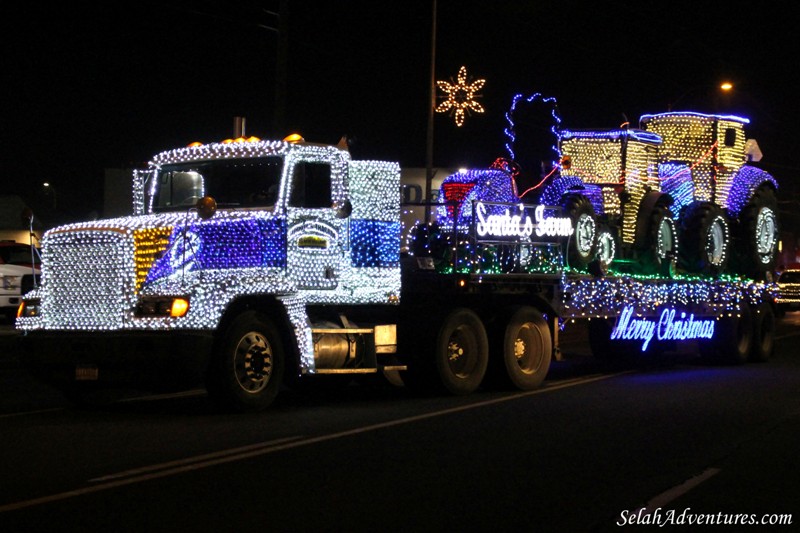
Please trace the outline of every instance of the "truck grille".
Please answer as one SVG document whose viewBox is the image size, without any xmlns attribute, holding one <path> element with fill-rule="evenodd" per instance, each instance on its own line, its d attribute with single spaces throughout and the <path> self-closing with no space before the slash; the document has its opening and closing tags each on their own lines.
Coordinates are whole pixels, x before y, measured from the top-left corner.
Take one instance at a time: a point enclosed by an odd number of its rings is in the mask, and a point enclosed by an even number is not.
<svg viewBox="0 0 800 533">
<path fill-rule="evenodd" d="M 47 237 L 43 249 L 43 273 L 44 289 L 42 305 L 47 327 L 51 329 L 116 329 L 123 326 L 127 310 L 131 309 L 134 289 L 136 281 L 133 240 L 128 232 L 110 229 L 92 230 L 66 230 Z"/>
</svg>

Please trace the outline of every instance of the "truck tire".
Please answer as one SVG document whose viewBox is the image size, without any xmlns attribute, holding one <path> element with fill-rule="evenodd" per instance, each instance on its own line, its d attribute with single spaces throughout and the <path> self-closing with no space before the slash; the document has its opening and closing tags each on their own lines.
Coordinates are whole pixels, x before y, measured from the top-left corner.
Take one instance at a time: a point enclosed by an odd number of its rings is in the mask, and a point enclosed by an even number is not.
<svg viewBox="0 0 800 533">
<path fill-rule="evenodd" d="M 533 390 L 539 387 L 544 380 L 550 367 L 553 349 L 550 331 L 547 323 L 541 314 L 534 308 L 526 306 L 513 309 L 504 324 L 498 324 L 498 334 L 492 336 L 493 346 L 497 353 L 491 353 L 489 368 L 493 387 L 504 388 L 514 387 L 521 390 Z"/>
<path fill-rule="evenodd" d="M 678 231 L 671 212 L 666 206 L 656 205 L 651 212 L 648 222 L 647 238 L 643 255 L 644 268 L 667 278 L 672 278 L 676 267 L 678 250 Z"/>
<path fill-rule="evenodd" d="M 234 319 L 218 343 L 208 372 L 207 383 L 208 394 L 211 399 L 232 410 L 242 412 L 253 412 L 265 409 L 274 401 L 282 382 L 285 364 L 284 353 L 279 334 L 273 323 L 264 314 L 254 311 L 247 311 Z"/>
<path fill-rule="evenodd" d="M 568 193 L 562 199 L 562 206 L 565 213 L 572 221 L 574 232 L 568 243 L 567 258 L 569 266 L 581 270 L 585 270 L 590 262 L 595 259 L 596 249 L 597 225 L 595 218 L 595 211 L 590 201 L 584 196 L 578 193 Z"/>
<path fill-rule="evenodd" d="M 757 306 L 752 314 L 753 322 L 753 342 L 752 351 L 750 355 L 750 360 L 754 362 L 763 362 L 768 360 L 771 356 L 774 350 L 775 324 L 775 316 L 772 306 L 767 302 L 763 302 Z"/>
<path fill-rule="evenodd" d="M 434 359 L 441 383 L 448 392 L 457 395 L 464 395 L 474 392 L 481 384 L 486 372 L 489 357 L 488 338 L 484 325 L 476 313 L 466 308 L 459 308 L 452 311 L 442 323 L 437 335 L 434 350 Z"/>
<path fill-rule="evenodd" d="M 712 343 L 711 359 L 715 362 L 726 364 L 743 364 L 749 360 L 754 346 L 754 322 L 749 304 L 743 304 L 739 315 L 725 316 L 719 319 Z"/>
<path fill-rule="evenodd" d="M 748 202 L 740 212 L 736 232 L 735 262 L 738 273 L 758 278 L 766 272 L 774 269 L 777 255 L 777 245 L 779 238 L 777 216 L 777 202 L 774 191 L 770 186 L 764 185 L 756 189 Z"/>
<path fill-rule="evenodd" d="M 717 276 L 726 270 L 729 256 L 730 236 L 728 219 L 720 207 L 710 202 L 699 202 L 689 206 L 682 220 L 679 238 L 680 246 L 680 261 L 683 268 L 689 272 L 713 276 Z"/>
</svg>

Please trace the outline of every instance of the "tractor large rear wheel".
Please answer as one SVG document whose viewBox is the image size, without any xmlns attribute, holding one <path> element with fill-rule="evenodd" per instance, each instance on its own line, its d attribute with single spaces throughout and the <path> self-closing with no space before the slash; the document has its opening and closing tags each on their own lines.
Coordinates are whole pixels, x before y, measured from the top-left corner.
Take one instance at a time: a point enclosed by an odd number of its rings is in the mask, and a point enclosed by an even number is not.
<svg viewBox="0 0 800 533">
<path fill-rule="evenodd" d="M 779 240 L 777 216 L 777 201 L 773 189 L 768 186 L 762 186 L 756 189 L 748 202 L 741 211 L 736 228 L 735 266 L 738 273 L 759 278 L 766 272 L 774 269 L 777 255 L 777 245 Z"/>
<path fill-rule="evenodd" d="M 725 271 L 728 263 L 730 243 L 730 236 L 729 223 L 727 217 L 720 207 L 710 202 L 699 202 L 689 206 L 681 221 L 680 240 L 680 261 L 685 270 L 694 273 L 717 276 Z"/>
</svg>

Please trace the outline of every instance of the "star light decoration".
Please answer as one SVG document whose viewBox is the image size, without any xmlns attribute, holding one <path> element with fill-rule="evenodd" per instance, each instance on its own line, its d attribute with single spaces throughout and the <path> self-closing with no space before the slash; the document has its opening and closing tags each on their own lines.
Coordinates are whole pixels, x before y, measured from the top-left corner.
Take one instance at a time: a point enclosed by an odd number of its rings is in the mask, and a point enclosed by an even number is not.
<svg viewBox="0 0 800 533">
<path fill-rule="evenodd" d="M 482 89 L 485 83 L 486 79 L 479 79 L 468 83 L 467 69 L 463 65 L 459 70 L 456 83 L 452 83 L 445 81 L 437 81 L 436 83 L 438 88 L 445 93 L 445 100 L 436 107 L 435 111 L 439 113 L 449 112 L 454 115 L 456 126 L 460 127 L 463 125 L 466 114 L 470 111 L 482 114 L 485 110 L 483 106 L 474 99 L 482 95 L 475 94 Z"/>
</svg>

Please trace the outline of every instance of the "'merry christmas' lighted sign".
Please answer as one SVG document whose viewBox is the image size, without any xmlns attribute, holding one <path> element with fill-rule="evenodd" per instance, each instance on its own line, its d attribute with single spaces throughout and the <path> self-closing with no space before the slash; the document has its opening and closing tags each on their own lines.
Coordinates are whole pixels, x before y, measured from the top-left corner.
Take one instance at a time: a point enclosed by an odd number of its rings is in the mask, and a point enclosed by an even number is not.
<svg viewBox="0 0 800 533">
<path fill-rule="evenodd" d="M 663 310 L 657 323 L 649 317 L 633 317 L 634 307 L 627 306 L 623 310 L 611 334 L 611 340 L 643 340 L 642 348 L 644 352 L 654 337 L 660 340 L 678 340 L 709 339 L 713 337 L 715 329 L 715 319 L 696 319 L 694 314 L 683 312 L 676 318 L 677 311 L 673 308 L 667 308 Z"/>
</svg>

